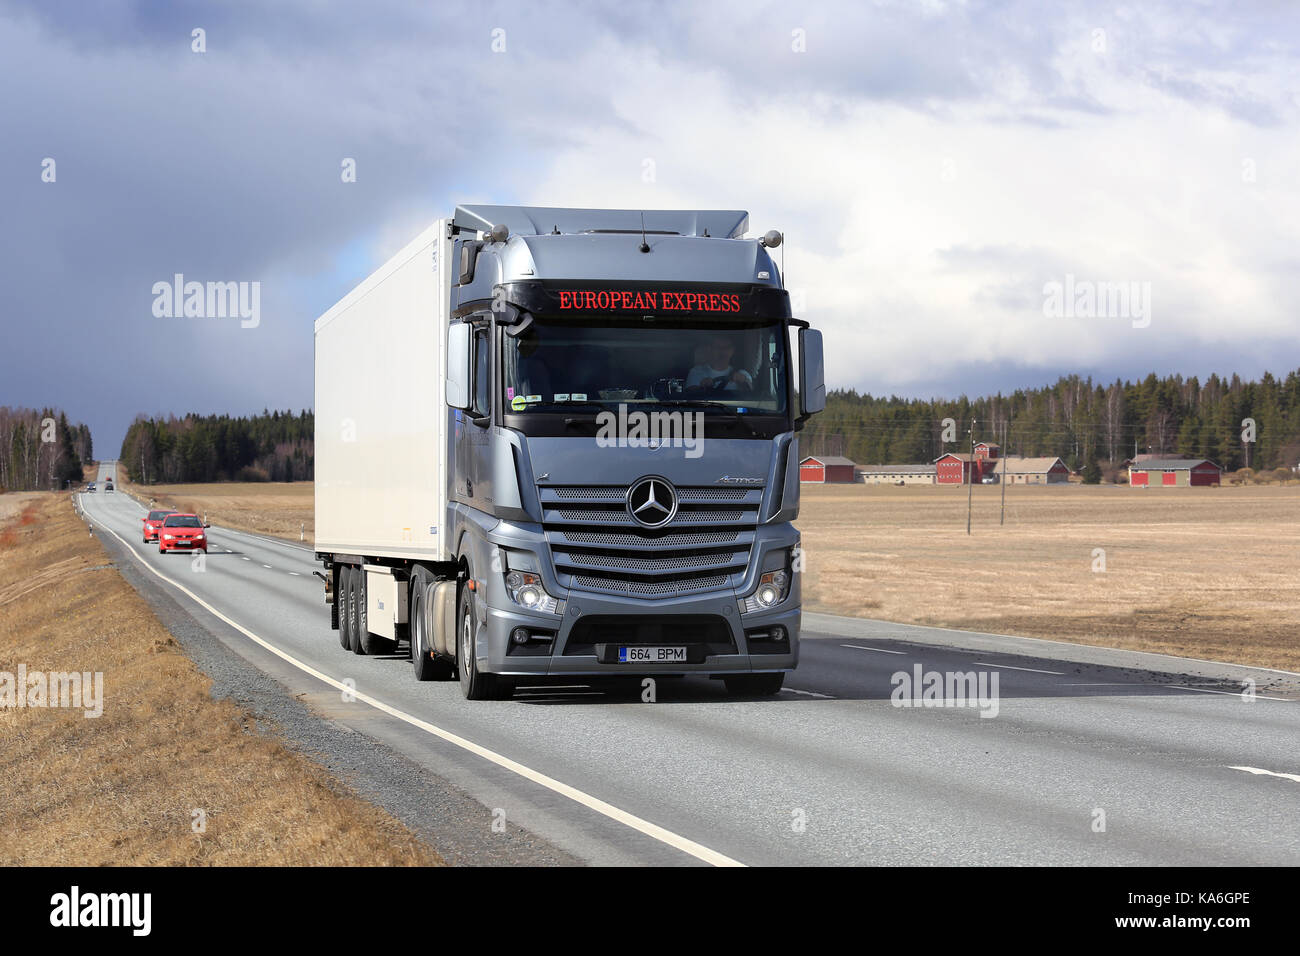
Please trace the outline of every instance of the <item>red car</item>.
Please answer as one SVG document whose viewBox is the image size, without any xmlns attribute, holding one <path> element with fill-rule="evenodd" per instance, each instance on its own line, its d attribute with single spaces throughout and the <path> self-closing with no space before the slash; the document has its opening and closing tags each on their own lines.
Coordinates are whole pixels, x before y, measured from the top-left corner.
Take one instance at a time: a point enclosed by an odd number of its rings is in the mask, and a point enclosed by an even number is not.
<svg viewBox="0 0 1300 956">
<path fill-rule="evenodd" d="M 171 509 L 150 510 L 146 517 L 142 519 L 143 525 L 143 540 L 145 544 L 158 539 L 159 529 L 166 517 L 177 512 Z"/>
<path fill-rule="evenodd" d="M 196 514 L 171 513 L 165 516 L 158 532 L 159 554 L 177 550 L 193 551 L 198 549 L 206 554 L 208 549 L 206 530 L 209 526 L 201 521 Z"/>
</svg>

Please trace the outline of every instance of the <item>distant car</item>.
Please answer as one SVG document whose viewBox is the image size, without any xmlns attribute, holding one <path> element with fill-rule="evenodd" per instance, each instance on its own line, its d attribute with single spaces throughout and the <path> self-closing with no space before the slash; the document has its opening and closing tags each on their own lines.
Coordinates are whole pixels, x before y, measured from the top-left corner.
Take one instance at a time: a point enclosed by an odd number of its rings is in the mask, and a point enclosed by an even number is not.
<svg viewBox="0 0 1300 956">
<path fill-rule="evenodd" d="M 982 484 L 995 484 L 997 480 L 995 477 L 990 476 L 982 478 Z"/>
<path fill-rule="evenodd" d="M 143 543 L 149 543 L 157 540 L 163 521 L 167 516 L 178 513 L 173 509 L 152 510 L 142 519 L 143 529 Z"/>
<path fill-rule="evenodd" d="M 105 492 L 114 492 L 114 487 L 113 482 L 110 480 L 105 481 Z"/>
<path fill-rule="evenodd" d="M 189 551 L 199 550 L 206 554 L 208 550 L 206 530 L 209 526 L 201 521 L 196 514 L 172 513 L 164 517 L 158 533 L 158 545 L 160 554 L 178 550 Z"/>
<path fill-rule="evenodd" d="M 95 493 L 97 490 L 96 484 L 94 482 L 90 482 L 87 486 L 86 491 L 89 493 Z"/>
</svg>

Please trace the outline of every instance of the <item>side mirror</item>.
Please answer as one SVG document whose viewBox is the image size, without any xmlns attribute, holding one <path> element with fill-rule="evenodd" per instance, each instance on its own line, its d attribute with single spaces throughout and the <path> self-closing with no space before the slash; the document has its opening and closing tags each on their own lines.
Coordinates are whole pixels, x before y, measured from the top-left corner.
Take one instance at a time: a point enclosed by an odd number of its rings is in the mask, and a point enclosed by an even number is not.
<svg viewBox="0 0 1300 956">
<path fill-rule="evenodd" d="M 824 360 L 822 334 L 819 330 L 809 329 L 799 329 L 799 357 L 800 361 L 799 376 L 800 411 L 803 416 L 810 416 L 824 410 L 826 403 L 826 393 L 824 375 Z"/>
<path fill-rule="evenodd" d="M 471 337 L 471 326 L 467 323 L 462 322 L 449 325 L 447 343 L 447 374 L 445 392 L 447 406 L 458 409 L 468 409 L 471 403 L 470 391 Z"/>
<path fill-rule="evenodd" d="M 206 521 L 203 525 L 203 526 L 206 530 L 212 526 L 208 523 Z"/>
</svg>

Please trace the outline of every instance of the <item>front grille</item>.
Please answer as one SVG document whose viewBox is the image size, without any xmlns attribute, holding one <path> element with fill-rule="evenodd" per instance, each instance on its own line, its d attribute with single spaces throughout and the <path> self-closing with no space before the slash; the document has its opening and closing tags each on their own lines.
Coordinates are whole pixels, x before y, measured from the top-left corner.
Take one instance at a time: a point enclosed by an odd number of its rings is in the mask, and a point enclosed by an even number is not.
<svg viewBox="0 0 1300 956">
<path fill-rule="evenodd" d="M 655 596 L 674 596 L 686 593 L 721 588 L 728 583 L 729 577 L 725 575 L 679 580 L 646 582 L 613 577 L 594 577 L 576 574 L 573 578 L 574 586 L 586 589 L 603 589 L 632 595 Z"/>
<path fill-rule="evenodd" d="M 763 488 L 693 486 L 677 488 L 678 508 L 671 522 L 654 530 L 642 528 L 626 509 L 627 485 L 581 486 L 539 486 L 544 527 L 561 585 L 652 599 L 722 589 L 737 584 L 743 576 L 752 549 L 763 492 Z"/>
</svg>

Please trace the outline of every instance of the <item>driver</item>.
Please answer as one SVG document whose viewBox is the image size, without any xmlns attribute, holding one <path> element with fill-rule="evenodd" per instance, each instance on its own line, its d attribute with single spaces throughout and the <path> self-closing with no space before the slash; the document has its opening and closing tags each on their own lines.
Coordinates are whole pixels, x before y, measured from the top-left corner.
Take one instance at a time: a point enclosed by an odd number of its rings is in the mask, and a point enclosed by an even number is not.
<svg viewBox="0 0 1300 956">
<path fill-rule="evenodd" d="M 722 333 L 717 333 L 710 338 L 702 362 L 689 371 L 686 382 L 686 391 L 698 392 L 724 390 L 731 391 L 752 387 L 752 377 L 749 372 L 731 365 L 735 347 L 730 337 Z"/>
</svg>

